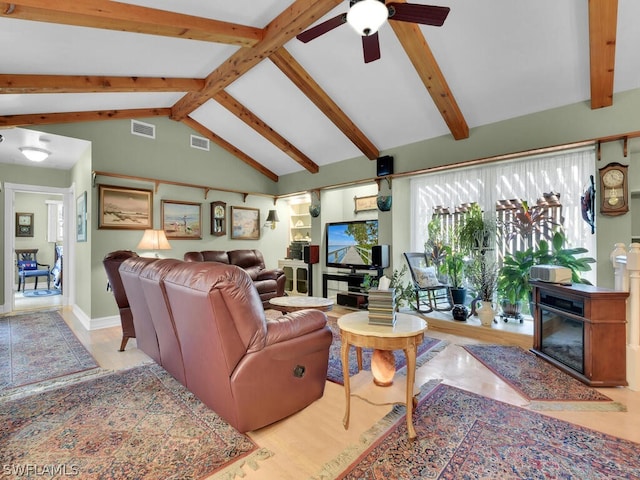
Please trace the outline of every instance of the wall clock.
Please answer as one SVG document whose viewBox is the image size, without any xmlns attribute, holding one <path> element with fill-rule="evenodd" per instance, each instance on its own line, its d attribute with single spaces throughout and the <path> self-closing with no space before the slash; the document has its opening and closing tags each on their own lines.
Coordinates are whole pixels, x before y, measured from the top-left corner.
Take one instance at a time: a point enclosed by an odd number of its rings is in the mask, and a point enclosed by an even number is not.
<svg viewBox="0 0 640 480">
<path fill-rule="evenodd" d="M 628 166 L 613 162 L 599 169 L 600 179 L 600 213 L 604 215 L 614 216 L 623 214 L 629 211 L 628 198 L 627 171 Z"/>
<path fill-rule="evenodd" d="M 226 202 L 216 201 L 211 203 L 211 234 L 215 236 L 221 236 L 226 235 Z"/>
<path fill-rule="evenodd" d="M 16 213 L 16 237 L 33 237 L 33 213 Z"/>
</svg>

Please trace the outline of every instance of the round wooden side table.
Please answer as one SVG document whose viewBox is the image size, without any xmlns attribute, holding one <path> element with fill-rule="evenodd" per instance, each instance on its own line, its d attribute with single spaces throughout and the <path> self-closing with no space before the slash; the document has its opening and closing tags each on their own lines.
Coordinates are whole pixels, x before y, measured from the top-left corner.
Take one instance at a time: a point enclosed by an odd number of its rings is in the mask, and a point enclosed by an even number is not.
<svg viewBox="0 0 640 480">
<path fill-rule="evenodd" d="M 406 389 L 404 403 L 406 407 L 406 416 L 409 438 L 416 438 L 416 433 L 412 421 L 412 416 L 414 405 L 414 390 L 417 347 L 424 341 L 424 333 L 427 329 L 427 323 L 421 318 L 410 314 L 396 313 L 396 321 L 394 326 L 389 326 L 369 324 L 367 311 L 362 311 L 345 315 L 339 318 L 337 323 L 341 334 L 341 353 L 346 401 L 346 410 L 343 423 L 345 429 L 349 428 L 350 406 L 350 400 L 351 394 L 349 372 L 349 347 L 353 344 L 358 350 L 359 369 L 360 368 L 361 348 L 370 348 L 380 350 L 404 350 L 407 362 Z"/>
</svg>

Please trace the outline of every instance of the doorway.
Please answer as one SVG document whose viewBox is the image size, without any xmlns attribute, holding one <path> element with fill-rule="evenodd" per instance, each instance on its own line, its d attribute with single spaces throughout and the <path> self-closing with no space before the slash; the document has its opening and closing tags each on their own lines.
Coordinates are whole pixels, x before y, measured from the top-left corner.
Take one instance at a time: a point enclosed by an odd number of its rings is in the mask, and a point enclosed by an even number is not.
<svg viewBox="0 0 640 480">
<path fill-rule="evenodd" d="M 4 298 L 3 313 L 16 312 L 41 308 L 63 307 L 70 303 L 74 289 L 74 278 L 72 265 L 74 242 L 70 241 L 74 233 L 73 222 L 67 220 L 75 218 L 74 187 L 64 188 L 4 183 L 5 199 L 5 241 L 4 262 L 5 266 L 4 285 Z M 35 284 L 30 282 L 25 285 L 27 297 L 24 290 L 17 292 L 16 275 L 16 258 L 15 250 L 26 245 L 38 248 L 38 260 L 46 258 L 46 263 L 54 267 L 57 254 L 65 252 L 60 258 L 59 267 L 64 273 L 64 284 L 58 295 L 32 295 Z M 47 238 L 47 231 L 43 231 L 49 222 L 40 217 L 40 238 L 34 230 L 33 244 L 25 243 L 25 239 L 16 237 L 16 206 L 24 205 L 30 202 L 35 210 L 41 202 L 43 206 L 39 216 L 47 218 L 50 204 L 60 204 L 62 215 L 59 235 L 54 238 Z M 46 279 L 40 279 L 38 293 L 44 293 L 41 287 L 46 287 Z"/>
</svg>

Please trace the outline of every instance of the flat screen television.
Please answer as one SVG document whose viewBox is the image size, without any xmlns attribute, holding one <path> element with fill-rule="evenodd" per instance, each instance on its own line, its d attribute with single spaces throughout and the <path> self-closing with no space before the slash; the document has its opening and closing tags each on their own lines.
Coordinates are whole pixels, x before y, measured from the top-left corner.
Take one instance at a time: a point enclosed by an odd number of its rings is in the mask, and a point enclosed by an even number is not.
<svg viewBox="0 0 640 480">
<path fill-rule="evenodd" d="M 374 270 L 381 267 L 375 265 L 372 253 L 372 247 L 378 245 L 378 219 L 373 220 L 360 220 L 326 223 L 326 267 L 344 268 L 353 271 L 360 269 Z"/>
</svg>

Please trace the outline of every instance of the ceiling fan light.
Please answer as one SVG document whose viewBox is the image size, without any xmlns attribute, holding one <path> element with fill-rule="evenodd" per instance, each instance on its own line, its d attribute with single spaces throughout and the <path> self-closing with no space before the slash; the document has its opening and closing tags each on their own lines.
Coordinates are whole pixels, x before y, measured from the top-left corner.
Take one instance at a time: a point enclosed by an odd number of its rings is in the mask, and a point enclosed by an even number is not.
<svg viewBox="0 0 640 480">
<path fill-rule="evenodd" d="M 20 147 L 19 149 L 24 156 L 29 160 L 35 162 L 41 162 L 45 160 L 50 155 L 49 151 L 40 148 L 32 147 Z"/>
<path fill-rule="evenodd" d="M 377 32 L 378 30 L 387 19 L 389 14 L 388 10 L 384 3 L 384 0 L 360 0 L 352 5 L 347 14 L 347 21 L 351 27 L 355 29 L 361 36 L 368 36 Z"/>
</svg>

